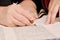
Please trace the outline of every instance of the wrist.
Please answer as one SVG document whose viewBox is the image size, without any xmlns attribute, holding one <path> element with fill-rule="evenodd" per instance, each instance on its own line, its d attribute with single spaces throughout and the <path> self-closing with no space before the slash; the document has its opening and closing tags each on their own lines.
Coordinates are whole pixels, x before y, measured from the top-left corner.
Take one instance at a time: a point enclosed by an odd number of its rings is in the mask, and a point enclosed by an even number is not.
<svg viewBox="0 0 60 40">
<path fill-rule="evenodd" d="M 4 13 L 6 11 L 7 7 L 4 7 L 0 6 L 0 14 Z"/>
<path fill-rule="evenodd" d="M 6 19 L 7 11 L 7 7 L 1 7 L 0 5 L 0 25 L 5 23 Z"/>
</svg>

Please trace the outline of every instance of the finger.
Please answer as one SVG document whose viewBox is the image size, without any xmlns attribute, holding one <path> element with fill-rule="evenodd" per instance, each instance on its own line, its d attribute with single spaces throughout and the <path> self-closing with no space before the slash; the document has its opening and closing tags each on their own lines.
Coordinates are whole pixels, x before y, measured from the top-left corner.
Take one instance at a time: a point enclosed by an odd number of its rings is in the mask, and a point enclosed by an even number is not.
<svg viewBox="0 0 60 40">
<path fill-rule="evenodd" d="M 18 27 L 25 26 L 25 24 L 19 21 L 12 17 L 11 18 L 14 25 L 15 23 L 15 26 L 20 26 Z"/>
<path fill-rule="evenodd" d="M 45 23 L 48 24 L 52 23 L 51 22 L 51 19 L 52 13 L 54 6 L 54 4 L 51 4 L 49 6 L 51 5 L 51 9 L 50 7 L 49 10 L 47 18 Z"/>
<path fill-rule="evenodd" d="M 26 18 L 28 18 L 29 20 L 35 20 L 35 18 L 33 16 L 29 11 L 24 10 L 24 9 L 20 8 L 17 6 L 17 7 L 15 7 L 16 12 L 16 11 L 22 15 L 24 15 Z M 18 7 L 18 8 L 17 8 Z"/>
<path fill-rule="evenodd" d="M 19 14 L 15 11 L 12 11 L 15 13 L 11 15 L 17 20 L 27 25 L 30 25 L 31 24 L 29 20 L 25 17 L 23 15 Z"/>
<path fill-rule="evenodd" d="M 57 13 L 58 13 L 59 7 L 57 4 L 55 7 L 54 5 L 54 8 L 51 13 L 52 13 L 51 18 L 51 23 L 54 23 Z"/>
<path fill-rule="evenodd" d="M 16 27 L 15 24 L 12 23 L 10 11 L 9 9 L 7 16 L 7 20 L 6 24 L 7 22 L 6 26 L 9 27 Z"/>
<path fill-rule="evenodd" d="M 38 18 L 37 12 L 36 9 L 32 8 L 26 9 L 29 10 L 29 12 L 31 12 L 32 15 L 36 18 Z M 30 10 L 29 9 L 30 9 Z"/>
<path fill-rule="evenodd" d="M 48 9 L 51 9 L 52 3 L 53 5 L 53 0 L 50 0 L 49 4 Z"/>
<path fill-rule="evenodd" d="M 56 4 L 53 3 L 51 6 L 50 10 L 49 8 L 48 16 L 46 22 L 46 24 L 50 24 L 53 20 L 54 19 L 52 18 L 56 16 L 53 14 L 56 14 L 52 12 L 56 11 L 54 9 L 56 5 Z M 53 15 L 54 15 L 55 16 L 53 16 Z"/>
<path fill-rule="evenodd" d="M 34 10 L 33 13 L 34 17 L 37 18 L 38 18 L 38 15 L 36 10 Z"/>
<path fill-rule="evenodd" d="M 35 19 L 38 18 L 37 12 L 35 11 L 30 11 L 30 12 Z"/>
<path fill-rule="evenodd" d="M 50 17 L 51 19 L 51 13 L 49 11 L 47 18 L 46 17 L 46 22 L 44 23 L 49 24 L 50 24 L 50 19 L 51 21 Z"/>
</svg>

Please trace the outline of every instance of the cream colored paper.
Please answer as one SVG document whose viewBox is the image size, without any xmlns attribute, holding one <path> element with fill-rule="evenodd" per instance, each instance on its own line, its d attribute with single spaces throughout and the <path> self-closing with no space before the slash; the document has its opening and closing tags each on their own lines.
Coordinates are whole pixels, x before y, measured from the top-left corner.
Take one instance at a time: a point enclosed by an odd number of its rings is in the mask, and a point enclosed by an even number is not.
<svg viewBox="0 0 60 40">
<path fill-rule="evenodd" d="M 59 38 L 60 36 L 60 22 L 56 22 L 53 24 L 46 25 L 44 22 L 45 22 L 46 18 L 46 16 L 43 17 L 39 19 L 37 19 L 34 23 L 37 25 L 33 25 L 25 27 L 15 27 L 11 28 L 13 27 L 8 27 L 0 26 L 0 40 L 42 40 L 55 38 Z"/>
</svg>

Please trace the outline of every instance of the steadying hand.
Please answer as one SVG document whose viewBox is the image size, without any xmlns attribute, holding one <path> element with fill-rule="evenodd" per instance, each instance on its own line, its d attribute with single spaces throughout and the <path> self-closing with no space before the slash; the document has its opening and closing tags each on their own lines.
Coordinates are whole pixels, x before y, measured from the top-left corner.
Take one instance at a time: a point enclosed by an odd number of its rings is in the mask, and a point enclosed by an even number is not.
<svg viewBox="0 0 60 40">
<path fill-rule="evenodd" d="M 49 9 L 48 16 L 46 22 L 46 24 L 50 24 L 54 23 L 57 13 L 59 12 L 59 20 L 60 18 L 60 0 L 50 0 L 49 6 L 48 11 Z"/>
</svg>

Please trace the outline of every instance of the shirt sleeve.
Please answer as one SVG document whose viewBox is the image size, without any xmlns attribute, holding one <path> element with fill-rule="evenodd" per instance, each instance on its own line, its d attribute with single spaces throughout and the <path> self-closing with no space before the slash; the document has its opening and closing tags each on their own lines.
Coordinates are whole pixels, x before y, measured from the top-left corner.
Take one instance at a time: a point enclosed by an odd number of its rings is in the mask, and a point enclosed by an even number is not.
<svg viewBox="0 0 60 40">
<path fill-rule="evenodd" d="M 18 4 L 22 2 L 24 0 L 13 0 L 13 3 L 17 3 Z"/>
<path fill-rule="evenodd" d="M 12 2 L 11 0 L 10 0 L 0 0 L 0 6 L 7 6 L 13 3 Z"/>
</svg>

